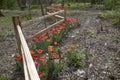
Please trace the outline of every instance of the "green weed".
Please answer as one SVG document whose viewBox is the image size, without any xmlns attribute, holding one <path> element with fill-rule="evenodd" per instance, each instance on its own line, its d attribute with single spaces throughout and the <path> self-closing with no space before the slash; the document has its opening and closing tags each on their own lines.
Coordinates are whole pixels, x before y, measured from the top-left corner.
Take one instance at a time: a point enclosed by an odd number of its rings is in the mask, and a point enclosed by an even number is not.
<svg viewBox="0 0 120 80">
<path fill-rule="evenodd" d="M 67 6 L 71 8 L 82 8 L 86 7 L 90 5 L 90 3 L 84 3 L 86 4 L 82 3 L 65 3 L 65 6 Z"/>
<path fill-rule="evenodd" d="M 105 13 L 99 13 L 98 17 L 102 19 L 111 19 L 112 20 L 112 24 L 120 24 L 120 10 L 111 10 L 113 11 L 108 11 Z"/>
<path fill-rule="evenodd" d="M 7 77 L 0 75 L 0 80 L 9 80 Z"/>
</svg>

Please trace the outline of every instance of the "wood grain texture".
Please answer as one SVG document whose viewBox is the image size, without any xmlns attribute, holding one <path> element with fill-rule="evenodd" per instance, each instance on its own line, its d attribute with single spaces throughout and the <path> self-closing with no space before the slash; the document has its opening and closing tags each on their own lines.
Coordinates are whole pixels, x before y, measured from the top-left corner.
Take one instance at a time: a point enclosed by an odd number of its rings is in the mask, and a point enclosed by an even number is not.
<svg viewBox="0 0 120 80">
<path fill-rule="evenodd" d="M 29 72 L 27 66 L 27 65 L 24 54 L 25 54 L 23 50 L 23 47 L 21 47 L 22 54 L 23 64 L 24 68 L 24 72 L 25 80 L 30 80 L 30 77 L 28 73 Z"/>
<path fill-rule="evenodd" d="M 26 62 L 26 66 L 28 70 L 28 73 L 30 77 L 30 80 L 40 80 L 40 79 L 37 72 L 34 62 L 31 55 L 26 41 L 23 34 L 21 29 L 19 25 L 17 25 L 18 33 L 20 38 L 21 44 L 21 46 L 23 50 L 22 49 L 23 53 L 24 51 L 23 56 Z"/>
<path fill-rule="evenodd" d="M 59 15 L 55 15 L 55 17 L 63 19 L 64 17 Z M 48 12 L 46 13 L 49 15 L 52 13 Z"/>
</svg>

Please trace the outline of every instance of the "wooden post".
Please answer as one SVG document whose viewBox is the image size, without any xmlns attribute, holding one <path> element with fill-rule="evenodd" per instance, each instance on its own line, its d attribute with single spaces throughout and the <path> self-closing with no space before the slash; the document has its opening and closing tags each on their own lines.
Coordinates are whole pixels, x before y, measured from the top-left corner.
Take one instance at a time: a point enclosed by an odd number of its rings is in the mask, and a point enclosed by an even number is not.
<svg viewBox="0 0 120 80">
<path fill-rule="evenodd" d="M 19 16 L 14 16 L 13 18 L 12 16 L 14 27 L 14 28 L 16 36 L 17 42 L 19 53 L 21 56 L 21 45 L 20 38 L 18 34 L 17 25 L 20 25 L 21 27 L 20 19 L 19 21 Z"/>
</svg>

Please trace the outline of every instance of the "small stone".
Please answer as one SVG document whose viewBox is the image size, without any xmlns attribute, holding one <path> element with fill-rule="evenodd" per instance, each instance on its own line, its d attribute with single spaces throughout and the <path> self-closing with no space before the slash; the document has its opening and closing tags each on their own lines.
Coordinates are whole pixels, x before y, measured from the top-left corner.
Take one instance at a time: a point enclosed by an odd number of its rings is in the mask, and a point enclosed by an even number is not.
<svg viewBox="0 0 120 80">
<path fill-rule="evenodd" d="M 79 34 L 79 31 L 77 31 L 76 34 Z"/>
<path fill-rule="evenodd" d="M 85 71 L 83 70 L 78 69 L 77 72 L 77 76 L 79 76 L 83 77 L 85 73 Z"/>
<path fill-rule="evenodd" d="M 94 64 L 90 63 L 89 67 L 90 69 L 93 65 Z"/>
<path fill-rule="evenodd" d="M 105 47 L 107 44 L 108 43 L 105 43 Z"/>
<path fill-rule="evenodd" d="M 12 56 L 12 58 L 16 55 L 14 54 L 10 55 Z"/>
<path fill-rule="evenodd" d="M 13 73 L 13 71 L 10 71 L 10 73 Z"/>
<path fill-rule="evenodd" d="M 108 72 L 104 71 L 101 73 L 105 74 Z"/>
<path fill-rule="evenodd" d="M 72 35 L 71 38 L 74 38 L 76 36 Z"/>
</svg>

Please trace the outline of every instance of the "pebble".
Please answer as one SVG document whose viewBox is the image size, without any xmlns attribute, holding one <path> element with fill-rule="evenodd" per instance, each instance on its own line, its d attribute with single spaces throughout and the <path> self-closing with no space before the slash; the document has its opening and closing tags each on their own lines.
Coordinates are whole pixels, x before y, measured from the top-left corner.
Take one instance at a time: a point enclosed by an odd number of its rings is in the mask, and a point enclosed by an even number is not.
<svg viewBox="0 0 120 80">
<path fill-rule="evenodd" d="M 93 65 L 94 64 L 90 63 L 89 67 L 90 69 Z"/>
<path fill-rule="evenodd" d="M 85 75 L 85 71 L 83 70 L 78 69 L 77 72 L 77 76 L 79 76 L 83 77 Z"/>
<path fill-rule="evenodd" d="M 107 44 L 108 43 L 105 43 L 105 47 Z"/>
</svg>

